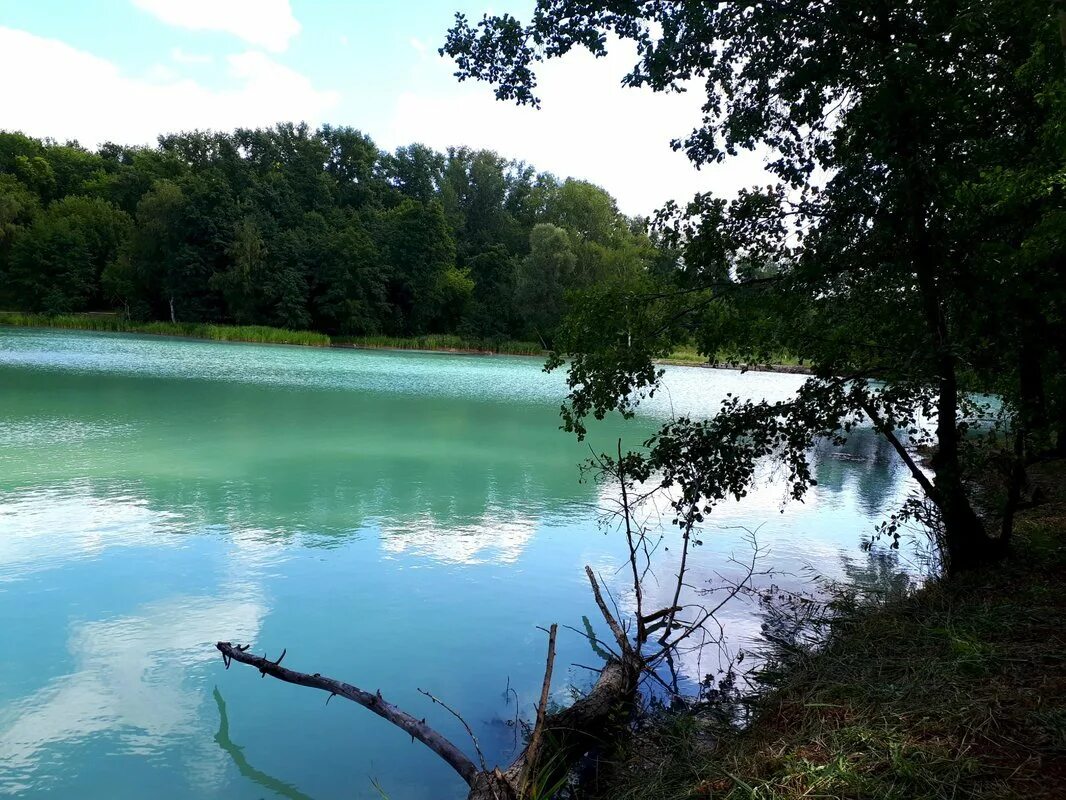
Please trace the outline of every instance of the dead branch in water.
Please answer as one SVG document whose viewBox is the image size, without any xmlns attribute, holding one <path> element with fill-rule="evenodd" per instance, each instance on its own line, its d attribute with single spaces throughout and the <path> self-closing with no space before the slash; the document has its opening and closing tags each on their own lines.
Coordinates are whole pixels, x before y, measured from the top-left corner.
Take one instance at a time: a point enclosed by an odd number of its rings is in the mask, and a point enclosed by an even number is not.
<svg viewBox="0 0 1066 800">
<path fill-rule="evenodd" d="M 379 692 L 371 693 L 350 684 L 318 674 L 303 673 L 280 666 L 281 658 L 275 661 L 249 653 L 249 647 L 219 641 L 216 645 L 227 667 L 234 661 L 256 667 L 261 673 L 289 683 L 318 689 L 351 700 L 390 722 L 424 744 L 451 766 L 470 787 L 469 800 L 519 800 L 533 783 L 541 778 L 540 769 L 550 760 L 553 772 L 565 774 L 576 760 L 597 743 L 615 716 L 614 712 L 634 697 L 643 664 L 627 640 L 620 625 L 604 603 L 593 572 L 587 566 L 586 571 L 604 619 L 623 647 L 622 658 L 610 660 L 600 673 L 590 693 L 556 714 L 547 714 L 546 706 L 554 660 L 556 625 L 551 628 L 547 664 L 536 725 L 529 744 L 506 769 L 478 767 L 453 743 L 421 720 L 384 700 Z M 543 748 L 549 740 L 555 750 L 551 759 L 544 759 Z"/>
<path fill-rule="evenodd" d="M 384 700 L 380 693 L 370 693 L 350 684 L 316 673 L 312 674 L 303 673 L 280 666 L 281 657 L 276 661 L 249 653 L 248 646 L 235 646 L 228 642 L 218 642 L 215 647 L 222 653 L 227 669 L 233 660 L 257 668 L 263 676 L 268 675 L 281 681 L 324 691 L 333 696 L 343 697 L 364 707 L 398 727 L 428 747 L 450 765 L 469 784 L 479 769 L 454 744 L 426 724 L 424 719 L 420 720 Z"/>
<path fill-rule="evenodd" d="M 523 798 L 531 795 L 530 789 L 533 784 L 539 765 L 540 750 L 543 738 L 545 720 L 551 680 L 554 666 L 556 637 L 558 628 L 557 624 L 552 624 L 549 633 L 548 653 L 539 704 L 537 709 L 535 725 L 525 753 L 525 766 L 520 782 L 520 791 Z"/>
</svg>

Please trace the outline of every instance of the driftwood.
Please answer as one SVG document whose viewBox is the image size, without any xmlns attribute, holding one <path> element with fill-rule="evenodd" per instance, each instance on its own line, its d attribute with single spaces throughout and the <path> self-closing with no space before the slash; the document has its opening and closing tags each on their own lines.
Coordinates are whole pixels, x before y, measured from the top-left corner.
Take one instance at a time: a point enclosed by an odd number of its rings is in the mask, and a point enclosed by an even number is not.
<svg viewBox="0 0 1066 800">
<path fill-rule="evenodd" d="M 457 747 L 426 724 L 424 719 L 420 720 L 384 700 L 380 693 L 371 693 L 347 683 L 317 674 L 307 674 L 279 666 L 286 653 L 275 661 L 249 653 L 248 646 L 235 646 L 228 642 L 217 642 L 216 647 L 222 653 L 227 669 L 232 660 L 256 667 L 262 675 L 268 675 L 282 681 L 328 692 L 331 697 L 340 696 L 359 704 L 403 730 L 415 739 L 419 740 L 449 764 L 469 783 L 478 771 L 473 762 Z"/>
<path fill-rule="evenodd" d="M 537 722 L 526 748 L 506 768 L 478 766 L 457 746 L 426 723 L 386 701 L 379 692 L 371 693 L 345 682 L 318 674 L 302 673 L 280 665 L 286 651 L 276 660 L 250 653 L 249 647 L 219 641 L 216 646 L 228 667 L 234 661 L 254 667 L 263 675 L 297 685 L 318 689 L 356 703 L 385 719 L 425 745 L 450 765 L 470 787 L 468 800 L 519 800 L 529 796 L 533 786 L 567 772 L 579 758 L 603 740 L 603 735 L 634 697 L 645 664 L 638 651 L 628 640 L 619 623 L 607 608 L 592 569 L 585 567 L 598 606 L 619 645 L 620 653 L 605 665 L 589 693 L 565 709 L 553 714 L 546 714 L 546 702 L 554 656 L 554 635 L 550 637 L 548 659 Z"/>
</svg>

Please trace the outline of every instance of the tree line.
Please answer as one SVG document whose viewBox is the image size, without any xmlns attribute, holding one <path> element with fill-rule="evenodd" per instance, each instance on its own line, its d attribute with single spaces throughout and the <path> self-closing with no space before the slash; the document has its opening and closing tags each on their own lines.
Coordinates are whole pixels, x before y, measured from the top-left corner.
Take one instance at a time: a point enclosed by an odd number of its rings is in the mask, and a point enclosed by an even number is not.
<svg viewBox="0 0 1066 800">
<path fill-rule="evenodd" d="M 95 150 L 0 131 L 0 307 L 54 314 L 116 308 L 132 319 L 259 324 L 345 335 L 454 333 L 478 339 L 522 339 L 550 343 L 572 292 L 647 268 L 658 256 L 643 219 L 624 216 L 609 193 L 586 181 L 558 178 L 492 152 L 461 147 L 442 153 L 417 143 L 384 153 L 366 134 L 344 127 L 280 124 L 272 128 L 219 133 L 194 131 L 161 136 L 155 147 L 130 147 L 107 143 Z"/>
</svg>

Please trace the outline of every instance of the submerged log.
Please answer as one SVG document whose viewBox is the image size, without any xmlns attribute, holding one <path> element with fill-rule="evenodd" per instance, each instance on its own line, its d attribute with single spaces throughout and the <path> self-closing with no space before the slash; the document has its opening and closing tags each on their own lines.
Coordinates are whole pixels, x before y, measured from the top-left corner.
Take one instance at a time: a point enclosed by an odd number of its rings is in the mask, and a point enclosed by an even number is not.
<svg viewBox="0 0 1066 800">
<path fill-rule="evenodd" d="M 450 765 L 469 786 L 468 800 L 525 800 L 533 786 L 550 784 L 570 771 L 580 758 L 604 741 L 605 734 L 619 721 L 634 699 L 644 662 L 604 603 L 592 570 L 585 567 L 596 601 L 620 647 L 620 654 L 606 664 L 589 693 L 565 709 L 546 715 L 542 702 L 537 725 L 530 742 L 508 766 L 489 769 L 482 760 L 480 768 L 453 743 L 420 720 L 384 700 L 379 692 L 371 693 L 350 684 L 318 674 L 303 673 L 280 666 L 286 651 L 276 661 L 249 653 L 249 648 L 221 641 L 216 644 L 228 668 L 233 661 L 256 667 L 261 673 L 289 683 L 318 689 L 355 702 L 395 725 L 425 745 Z M 553 640 L 550 644 L 545 686 L 550 682 Z"/>
</svg>

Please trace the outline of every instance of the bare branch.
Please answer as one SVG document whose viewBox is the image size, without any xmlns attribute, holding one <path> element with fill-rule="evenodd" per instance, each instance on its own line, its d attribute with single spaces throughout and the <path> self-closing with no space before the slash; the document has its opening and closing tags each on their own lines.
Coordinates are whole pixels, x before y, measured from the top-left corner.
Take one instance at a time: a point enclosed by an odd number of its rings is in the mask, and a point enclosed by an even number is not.
<svg viewBox="0 0 1066 800">
<path fill-rule="evenodd" d="M 623 655 L 627 654 L 632 648 L 626 635 L 619 623 L 611 613 L 603 599 L 599 586 L 593 571 L 590 566 L 586 565 L 585 570 L 591 585 L 596 603 L 620 647 Z"/>
<path fill-rule="evenodd" d="M 525 762 L 520 783 L 520 793 L 523 798 L 531 795 L 530 787 L 539 767 L 539 760 L 551 680 L 554 666 L 556 637 L 558 628 L 557 624 L 553 623 L 550 629 L 546 665 L 539 705 L 537 709 L 536 720 L 531 738 L 525 754 Z"/>
<path fill-rule="evenodd" d="M 487 771 L 488 768 L 476 737 L 471 728 L 464 718 L 459 713 L 444 702 L 426 690 L 418 689 L 419 693 L 424 695 L 436 704 L 441 706 L 455 717 L 463 726 L 467 732 L 472 742 L 481 764 L 482 770 Z"/>
<path fill-rule="evenodd" d="M 617 477 L 620 485 L 626 537 L 629 553 L 629 561 L 632 572 L 632 579 L 636 605 L 637 631 L 636 641 L 638 651 L 646 639 L 643 623 L 643 595 L 641 581 L 637 563 L 637 552 L 638 544 L 634 539 L 627 483 L 623 468 L 623 460 L 620 437 L 617 443 L 618 454 L 617 469 Z"/>
<path fill-rule="evenodd" d="M 936 503 L 937 493 L 933 484 L 917 464 L 890 426 L 882 420 L 868 400 L 861 400 L 860 406 L 865 414 L 869 417 L 875 428 L 885 437 L 900 456 L 915 479 L 920 485 L 928 498 Z"/>
<path fill-rule="evenodd" d="M 216 647 L 222 654 L 227 664 L 231 661 L 237 661 L 257 668 L 263 676 L 268 675 L 284 682 L 317 689 L 351 700 L 390 722 L 421 742 L 443 759 L 470 785 L 478 773 L 477 767 L 454 744 L 431 728 L 423 720 L 419 720 L 383 699 L 379 692 L 372 694 L 347 683 L 317 674 L 306 674 L 282 667 L 277 662 L 247 653 L 247 647 L 235 646 L 228 642 L 217 642 Z"/>
<path fill-rule="evenodd" d="M 665 619 L 665 631 L 658 641 L 664 645 L 672 632 L 682 590 L 684 583 L 684 578 L 687 568 L 687 560 L 693 523 L 691 519 L 686 519 L 684 528 L 682 553 L 678 571 L 673 600 Z"/>
<path fill-rule="evenodd" d="M 685 631 L 672 641 L 667 641 L 670 632 L 665 633 L 660 642 L 663 646 L 655 656 L 647 659 L 648 663 L 653 663 L 668 655 L 671 650 L 677 650 L 680 644 L 697 631 L 703 630 L 709 621 L 716 618 L 716 614 L 731 600 L 749 587 L 756 570 L 756 565 L 761 552 L 753 535 L 752 540 L 753 549 L 750 563 L 744 565 L 746 572 L 742 579 L 729 584 L 724 597 L 711 608 L 700 607 L 701 613 L 690 623 L 682 623 Z M 676 612 L 671 612 L 670 623 L 674 623 Z M 719 626 L 721 636 L 721 625 Z"/>
</svg>

